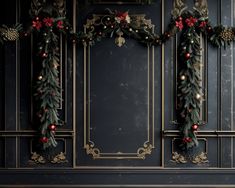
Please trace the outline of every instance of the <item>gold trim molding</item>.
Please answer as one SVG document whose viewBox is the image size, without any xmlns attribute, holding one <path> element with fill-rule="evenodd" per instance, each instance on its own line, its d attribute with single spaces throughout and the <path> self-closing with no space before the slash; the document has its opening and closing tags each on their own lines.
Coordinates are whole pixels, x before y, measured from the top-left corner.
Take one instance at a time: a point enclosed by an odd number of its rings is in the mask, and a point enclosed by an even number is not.
<svg viewBox="0 0 235 188">
<path fill-rule="evenodd" d="M 90 138 L 90 79 L 90 68 L 91 60 L 90 56 L 91 52 L 91 45 L 89 42 L 87 43 L 84 42 L 84 99 L 84 146 L 83 146 L 85 150 L 87 155 L 91 155 L 93 159 L 145 159 L 146 155 L 150 155 L 154 146 L 154 47 L 147 47 L 147 52 L 148 56 L 147 60 L 148 70 L 147 69 L 148 75 L 148 112 L 147 133 L 147 137 L 142 146 L 136 148 L 136 152 L 125 152 L 119 151 L 115 153 L 102 152 L 99 146 L 95 146 L 95 141 Z M 96 15 L 94 14 L 92 19 L 88 19 L 84 27 L 84 33 L 89 34 L 89 31 L 92 30 L 92 25 L 98 21 L 102 17 L 106 15 Z M 151 20 L 145 19 L 145 15 L 141 14 L 137 15 L 130 15 L 137 23 L 144 23 L 154 30 L 154 25 L 152 25 Z"/>
<path fill-rule="evenodd" d="M 113 0 L 91 0 L 89 1 L 93 4 L 103 4 L 116 5 L 129 4 L 140 5 L 147 4 L 151 4 L 153 0 L 115 0 L 117 1 Z"/>
<path fill-rule="evenodd" d="M 113 153 L 101 153 L 99 149 L 97 148 L 95 148 L 95 146 L 93 142 L 89 142 L 91 143 L 85 145 L 86 153 L 88 155 L 92 155 L 92 158 L 95 159 L 145 159 L 146 157 L 146 155 L 150 155 L 152 153 L 153 145 L 148 142 L 146 142 L 142 145 L 144 146 L 139 148 L 138 149 L 136 153 L 125 153 L 121 152 Z"/>
</svg>

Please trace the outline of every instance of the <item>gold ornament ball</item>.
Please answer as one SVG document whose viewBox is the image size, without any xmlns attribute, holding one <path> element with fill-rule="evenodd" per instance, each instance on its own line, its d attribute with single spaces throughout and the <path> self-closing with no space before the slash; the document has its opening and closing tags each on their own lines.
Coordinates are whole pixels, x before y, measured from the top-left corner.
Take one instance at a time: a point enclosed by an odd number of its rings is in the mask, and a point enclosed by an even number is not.
<svg viewBox="0 0 235 188">
<path fill-rule="evenodd" d="M 196 94 L 196 99 L 200 99 L 201 97 L 201 95 L 200 94 Z"/>
<path fill-rule="evenodd" d="M 180 78 L 181 80 L 185 80 L 186 78 L 185 74 L 184 76 L 183 74 Z"/>
<path fill-rule="evenodd" d="M 44 77 L 40 76 L 39 75 L 38 80 L 42 80 L 42 78 Z"/>
</svg>

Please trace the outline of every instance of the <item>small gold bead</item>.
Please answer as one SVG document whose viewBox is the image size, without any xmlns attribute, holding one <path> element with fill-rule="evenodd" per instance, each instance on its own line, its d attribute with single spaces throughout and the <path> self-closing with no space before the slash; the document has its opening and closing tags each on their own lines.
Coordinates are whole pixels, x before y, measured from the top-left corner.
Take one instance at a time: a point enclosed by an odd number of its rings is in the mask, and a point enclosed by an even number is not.
<svg viewBox="0 0 235 188">
<path fill-rule="evenodd" d="M 180 78 L 181 80 L 185 80 L 186 78 L 185 74 L 184 76 L 183 74 Z"/>
<path fill-rule="evenodd" d="M 200 99 L 201 97 L 201 95 L 200 94 L 196 94 L 196 99 Z"/>
</svg>

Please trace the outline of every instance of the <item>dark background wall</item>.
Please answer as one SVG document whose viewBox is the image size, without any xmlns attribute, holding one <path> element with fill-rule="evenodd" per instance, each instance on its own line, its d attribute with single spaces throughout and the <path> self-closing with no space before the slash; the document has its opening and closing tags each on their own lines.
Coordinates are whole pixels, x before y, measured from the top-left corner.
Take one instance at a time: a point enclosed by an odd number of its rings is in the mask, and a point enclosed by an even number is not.
<svg viewBox="0 0 235 188">
<path fill-rule="evenodd" d="M 63 91 L 63 101 L 60 112 L 61 116 L 67 124 L 57 131 L 58 148 L 47 151 L 38 151 L 36 146 L 35 135 L 33 100 L 33 86 L 35 74 L 37 67 L 32 56 L 33 48 L 33 37 L 29 36 L 17 42 L 10 42 L 0 47 L 0 186 L 16 187 L 17 184 L 42 187 L 51 185 L 57 187 L 62 186 L 99 187 L 114 187 L 120 185 L 132 187 L 164 187 L 171 186 L 180 187 L 198 184 L 202 187 L 215 185 L 224 187 L 228 184 L 235 184 L 234 171 L 234 103 L 233 99 L 234 87 L 233 79 L 234 75 L 234 51 L 233 44 L 225 50 L 214 48 L 202 39 L 204 65 L 202 69 L 206 100 L 203 104 L 202 119 L 208 123 L 198 133 L 200 146 L 187 154 L 177 149 L 178 133 L 176 126 L 172 123 L 175 119 L 176 95 L 177 47 L 179 43 L 178 35 L 160 47 L 148 48 L 139 44 L 135 41 L 127 38 L 124 46 L 120 48 L 114 44 L 114 38 L 107 38 L 94 46 L 86 49 L 61 38 L 61 64 L 60 68 L 61 84 Z M 66 2 L 67 15 L 76 30 L 83 30 L 83 25 L 92 13 L 104 13 L 105 8 L 123 11 L 129 10 L 129 14 L 146 14 L 146 19 L 151 19 L 157 33 L 163 32 L 170 20 L 173 1 L 156 0 L 152 5 L 132 4 L 118 5 L 114 3 L 102 4 L 98 1 L 91 2 L 71 0 Z M 31 22 L 29 16 L 30 0 L 9 0 L 1 2 L 0 11 L 0 24 L 12 25 L 18 22 L 26 24 Z M 235 1 L 231 0 L 208 0 L 209 18 L 213 25 L 221 24 L 233 26 Z M 186 163 L 174 160 L 172 156 L 176 152 L 185 157 Z M 65 160 L 54 161 L 54 157 L 58 156 L 61 152 L 66 156 Z M 203 153 L 208 158 L 195 162 L 196 157 Z M 45 159 L 43 163 L 31 156 L 40 155 Z M 189 10 L 193 8 L 193 1 L 188 1 Z M 146 150 L 151 146 L 151 154 Z"/>
</svg>

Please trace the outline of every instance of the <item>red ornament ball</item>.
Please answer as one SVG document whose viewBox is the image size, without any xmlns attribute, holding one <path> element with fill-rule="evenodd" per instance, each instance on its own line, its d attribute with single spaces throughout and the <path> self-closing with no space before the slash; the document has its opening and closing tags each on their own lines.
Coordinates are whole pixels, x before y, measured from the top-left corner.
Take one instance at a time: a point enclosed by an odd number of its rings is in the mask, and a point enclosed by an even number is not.
<svg viewBox="0 0 235 188">
<path fill-rule="evenodd" d="M 191 57 L 190 53 L 186 53 L 185 56 L 186 59 L 189 59 Z"/>
<path fill-rule="evenodd" d="M 181 16 L 177 19 L 180 21 L 182 21 L 182 17 Z"/>
<path fill-rule="evenodd" d="M 48 138 L 47 137 L 44 137 L 40 138 L 40 141 L 43 143 L 47 143 L 48 142 Z"/>
<path fill-rule="evenodd" d="M 51 129 L 49 130 L 55 130 L 56 129 L 56 125 L 52 124 L 51 124 L 49 128 Z"/>
<path fill-rule="evenodd" d="M 192 142 L 192 138 L 188 137 L 184 137 L 186 138 L 183 138 L 183 142 L 186 143 Z"/>
<path fill-rule="evenodd" d="M 39 19 L 39 17 L 36 17 L 37 22 Z"/>
<path fill-rule="evenodd" d="M 192 130 L 195 131 L 197 131 L 199 126 L 197 125 L 199 124 L 193 124 L 192 126 Z"/>
</svg>

